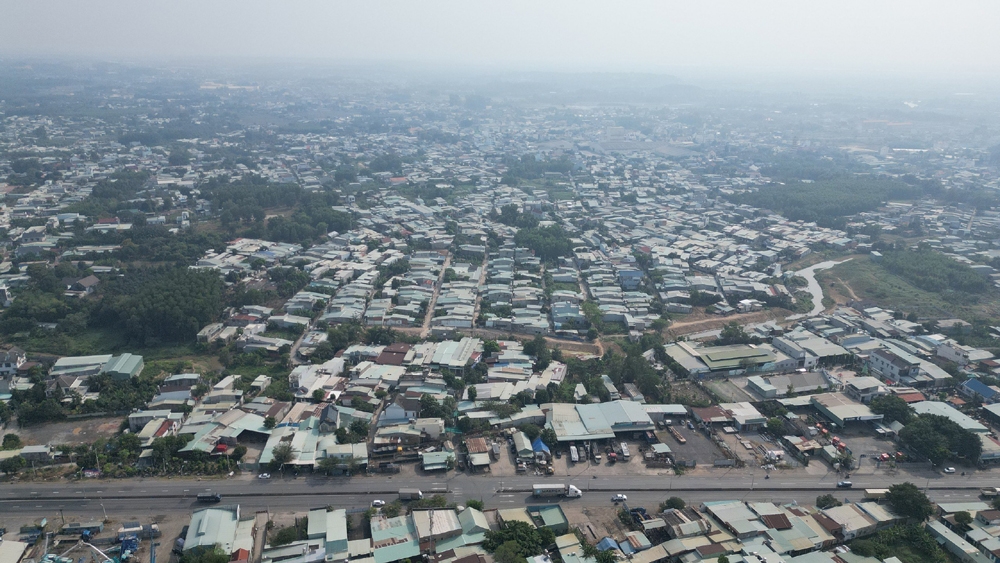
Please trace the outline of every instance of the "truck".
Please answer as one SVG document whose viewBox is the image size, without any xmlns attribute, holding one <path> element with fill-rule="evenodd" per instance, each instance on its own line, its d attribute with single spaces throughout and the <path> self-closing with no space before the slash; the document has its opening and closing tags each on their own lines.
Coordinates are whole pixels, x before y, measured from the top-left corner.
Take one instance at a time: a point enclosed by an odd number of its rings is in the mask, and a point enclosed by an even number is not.
<svg viewBox="0 0 1000 563">
<path fill-rule="evenodd" d="M 623 461 L 628 461 L 630 458 L 630 453 L 629 448 L 626 442 L 621 442 L 621 446 L 622 456 Z"/>
<path fill-rule="evenodd" d="M 575 445 L 571 446 L 570 447 L 570 457 L 572 462 L 574 463 L 578 463 L 580 458 L 579 457 L 579 453 L 577 448 Z"/>
<path fill-rule="evenodd" d="M 1000 493 L 1000 488 L 996 487 L 989 487 L 980 489 L 981 496 L 988 498 L 992 498 L 997 497 Z"/>
<path fill-rule="evenodd" d="M 221 502 L 222 496 L 217 493 L 206 492 L 204 493 L 199 493 L 197 496 L 197 502 L 216 503 Z"/>
<path fill-rule="evenodd" d="M 423 500 L 423 493 L 419 489 L 411 488 L 404 488 L 399 490 L 398 495 L 399 499 L 404 501 L 413 500 Z"/>
<path fill-rule="evenodd" d="M 561 484 L 535 484 L 533 487 L 533 497 L 555 497 L 578 498 L 582 496 L 582 491 L 573 485 Z"/>
<path fill-rule="evenodd" d="M 864 494 L 864 498 L 869 499 L 879 500 L 883 498 L 888 494 L 889 490 L 887 489 L 865 489 Z"/>
</svg>

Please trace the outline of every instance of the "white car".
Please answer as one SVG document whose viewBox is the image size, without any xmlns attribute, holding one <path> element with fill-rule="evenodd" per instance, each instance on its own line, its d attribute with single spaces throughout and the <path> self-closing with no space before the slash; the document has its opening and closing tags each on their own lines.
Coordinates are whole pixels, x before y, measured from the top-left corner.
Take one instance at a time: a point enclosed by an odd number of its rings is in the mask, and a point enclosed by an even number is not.
<svg viewBox="0 0 1000 563">
<path fill-rule="evenodd" d="M 943 469 L 943 472 L 946 474 L 954 474 L 956 471 L 957 470 L 953 467 L 947 467 Z"/>
<path fill-rule="evenodd" d="M 272 476 L 268 473 L 262 473 L 258 475 L 258 479 L 270 479 L 271 477 Z"/>
<path fill-rule="evenodd" d="M 380 508 L 385 506 L 385 501 L 376 499 L 371 502 L 371 507 L 374 508 Z"/>
<path fill-rule="evenodd" d="M 617 494 L 613 496 L 611 500 L 616 503 L 619 502 L 626 502 L 627 500 L 627 496 L 623 494 Z"/>
</svg>

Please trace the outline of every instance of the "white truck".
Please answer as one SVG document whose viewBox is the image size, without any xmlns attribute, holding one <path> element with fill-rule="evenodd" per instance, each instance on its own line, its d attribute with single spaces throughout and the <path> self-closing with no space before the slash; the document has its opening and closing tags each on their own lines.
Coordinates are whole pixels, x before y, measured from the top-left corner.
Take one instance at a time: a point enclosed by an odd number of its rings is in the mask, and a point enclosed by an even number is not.
<svg viewBox="0 0 1000 563">
<path fill-rule="evenodd" d="M 570 446 L 570 457 L 572 462 L 574 463 L 578 463 L 580 458 L 579 453 L 577 448 L 574 444 L 573 446 Z"/>
<path fill-rule="evenodd" d="M 994 487 L 988 487 L 986 488 L 982 488 L 980 492 L 983 497 L 988 498 L 992 498 L 997 497 L 1000 493 L 1000 488 Z"/>
<path fill-rule="evenodd" d="M 620 445 L 622 453 L 622 457 L 623 461 L 628 461 L 630 458 L 630 453 L 629 448 L 626 442 L 621 442 Z"/>
<path fill-rule="evenodd" d="M 573 485 L 559 484 L 535 484 L 533 487 L 533 497 L 555 497 L 578 498 L 582 496 L 582 491 Z"/>
<path fill-rule="evenodd" d="M 399 490 L 399 499 L 404 501 L 411 500 L 421 500 L 424 498 L 422 492 L 418 489 L 408 488 L 404 488 Z"/>
</svg>

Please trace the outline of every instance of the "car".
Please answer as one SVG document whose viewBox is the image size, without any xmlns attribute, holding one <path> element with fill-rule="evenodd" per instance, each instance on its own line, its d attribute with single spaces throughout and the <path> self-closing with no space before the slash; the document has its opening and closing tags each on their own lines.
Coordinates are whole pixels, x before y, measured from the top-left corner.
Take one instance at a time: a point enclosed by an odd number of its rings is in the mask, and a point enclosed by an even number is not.
<svg viewBox="0 0 1000 563">
<path fill-rule="evenodd" d="M 836 484 L 837 488 L 851 488 L 853 484 L 851 481 L 849 481 L 843 480 L 845 481 L 840 481 Z"/>
<path fill-rule="evenodd" d="M 627 496 L 623 494 L 617 494 L 613 496 L 611 500 L 616 503 L 619 502 L 626 502 L 627 500 Z"/>
<path fill-rule="evenodd" d="M 943 472 L 946 474 L 954 474 L 956 471 L 957 470 L 953 467 L 947 467 L 943 469 Z"/>
<path fill-rule="evenodd" d="M 386 503 L 382 500 L 376 499 L 371 502 L 371 507 L 374 508 L 379 508 L 384 507 Z"/>
<path fill-rule="evenodd" d="M 264 480 L 272 478 L 270 477 L 272 476 L 268 473 L 262 473 L 258 475 L 258 479 L 264 479 Z"/>
</svg>

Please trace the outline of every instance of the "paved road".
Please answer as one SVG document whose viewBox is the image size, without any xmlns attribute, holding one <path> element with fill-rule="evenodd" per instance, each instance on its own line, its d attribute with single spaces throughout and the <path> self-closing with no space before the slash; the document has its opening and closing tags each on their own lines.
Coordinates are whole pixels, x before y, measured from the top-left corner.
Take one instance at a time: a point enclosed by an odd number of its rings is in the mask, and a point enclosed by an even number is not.
<svg viewBox="0 0 1000 563">
<path fill-rule="evenodd" d="M 762 471 L 755 474 L 734 470 L 730 472 L 719 471 L 708 476 L 693 475 L 677 476 L 593 476 L 584 473 L 568 476 L 544 477 L 529 475 L 503 476 L 472 476 L 461 474 L 434 476 L 328 478 L 321 477 L 277 478 L 258 481 L 247 476 L 231 479 L 151 479 L 14 483 L 0 485 L 0 502 L 27 501 L 42 499 L 190 499 L 201 492 L 212 491 L 234 499 L 274 496 L 293 497 L 321 496 L 326 497 L 371 495 L 392 496 L 402 487 L 416 487 L 426 492 L 448 493 L 459 499 L 528 492 L 535 482 L 570 483 L 587 492 L 649 492 L 655 494 L 677 491 L 806 491 L 812 493 L 834 490 L 838 477 L 834 472 L 821 476 L 773 472 L 771 478 L 765 479 Z M 929 473 L 923 475 L 855 474 L 852 478 L 855 489 L 885 488 L 894 483 L 909 480 L 932 491 L 965 490 L 974 495 L 979 487 L 1000 485 L 1000 474 L 982 473 L 966 476 Z"/>
<path fill-rule="evenodd" d="M 195 499 L 196 493 L 210 491 L 221 493 L 225 502 L 239 503 L 246 511 L 301 511 L 321 506 L 344 508 L 364 508 L 374 499 L 392 500 L 400 486 L 419 487 L 428 494 L 438 492 L 457 504 L 472 499 L 482 500 L 489 507 L 520 506 L 542 502 L 563 502 L 591 506 L 607 505 L 613 493 L 626 493 L 634 505 L 654 507 L 667 497 L 677 495 L 691 503 L 713 500 L 738 499 L 811 504 L 819 494 L 832 493 L 840 499 L 859 500 L 865 488 L 881 488 L 904 479 L 881 476 L 855 477 L 853 490 L 836 489 L 834 475 L 819 480 L 814 476 L 782 477 L 779 472 L 769 479 L 749 475 L 660 477 L 626 477 L 587 479 L 580 477 L 561 478 L 528 476 L 508 477 L 501 480 L 460 475 L 445 479 L 421 477 L 332 479 L 312 478 L 257 480 L 242 479 L 198 481 L 191 479 L 162 479 L 6 484 L 0 486 L 0 515 L 17 519 L 51 516 L 60 509 L 72 517 L 103 517 L 104 512 L 122 518 L 147 518 L 159 515 L 188 513 L 199 506 Z M 929 485 L 928 495 L 937 502 L 960 502 L 978 500 L 978 487 L 1000 483 L 1000 479 L 949 477 L 916 482 L 922 488 Z M 584 491 L 583 499 L 531 499 L 530 489 L 534 482 L 573 483 Z"/>
</svg>

